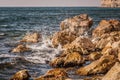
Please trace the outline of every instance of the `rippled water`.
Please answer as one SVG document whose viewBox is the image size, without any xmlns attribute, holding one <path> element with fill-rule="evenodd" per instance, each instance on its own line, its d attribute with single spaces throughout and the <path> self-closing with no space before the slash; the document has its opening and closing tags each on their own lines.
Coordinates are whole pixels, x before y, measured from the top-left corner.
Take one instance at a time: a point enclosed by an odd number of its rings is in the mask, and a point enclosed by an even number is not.
<svg viewBox="0 0 120 80">
<path fill-rule="evenodd" d="M 97 27 L 96 26 L 100 20 L 105 19 L 119 19 L 120 21 L 120 8 L 99 8 L 95 7 L 91 8 L 80 7 L 72 8 L 74 7 L 68 8 L 25 8 L 11 8 L 7 8 L 1 7 L 0 10 L 0 80 L 8 80 L 8 78 L 12 76 L 15 72 L 20 70 L 23 69 L 28 69 L 33 78 L 34 77 L 44 74 L 47 70 L 51 68 L 46 62 L 52 59 L 62 50 L 59 45 L 58 49 L 51 48 L 49 45 L 51 45 L 51 43 L 49 39 L 49 36 L 53 34 L 55 32 L 59 30 L 59 25 L 61 21 L 69 17 L 70 17 L 84 13 L 86 13 L 93 18 L 94 22 L 94 23 L 93 27 Z M 33 32 L 35 31 L 40 32 L 43 36 L 43 41 L 36 44 L 28 45 L 31 47 L 32 51 L 21 54 L 17 54 L 11 53 L 9 51 L 16 46 L 16 45 L 21 38 L 28 32 Z"/>
</svg>

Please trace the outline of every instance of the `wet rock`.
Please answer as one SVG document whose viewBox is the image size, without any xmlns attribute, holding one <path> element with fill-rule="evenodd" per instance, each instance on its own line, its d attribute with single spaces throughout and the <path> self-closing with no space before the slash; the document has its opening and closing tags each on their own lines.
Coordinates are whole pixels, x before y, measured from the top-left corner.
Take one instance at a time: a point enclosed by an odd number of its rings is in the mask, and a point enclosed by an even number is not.
<svg viewBox="0 0 120 80">
<path fill-rule="evenodd" d="M 99 24 L 97 28 L 94 30 L 92 35 L 94 36 L 92 37 L 99 37 L 104 34 L 107 33 L 109 33 L 113 31 L 120 31 L 120 21 L 118 20 L 102 20 Z"/>
<path fill-rule="evenodd" d="M 81 68 L 76 71 L 78 73 L 76 74 L 83 75 L 89 75 L 94 74 L 105 73 L 115 64 L 116 60 L 117 59 L 113 56 L 115 55 L 110 55 L 106 56 L 102 56 L 99 60 L 94 61 L 90 64 Z"/>
<path fill-rule="evenodd" d="M 55 67 L 63 67 L 64 63 L 64 57 L 58 57 L 54 59 L 50 62 L 50 66 Z"/>
<path fill-rule="evenodd" d="M 86 31 L 88 31 L 92 25 L 93 22 L 91 18 L 87 16 L 89 15 L 86 14 L 83 14 L 76 16 L 72 18 L 67 19 L 61 22 L 60 26 L 61 30 L 53 35 L 52 39 L 52 43 L 54 47 L 57 47 L 59 44 L 63 46 L 63 45 L 71 43 L 74 39 L 75 41 L 75 38 L 81 36 L 79 35 L 83 35 Z"/>
<path fill-rule="evenodd" d="M 68 52 L 70 53 L 75 52 L 79 52 L 81 54 L 88 54 L 91 52 L 89 51 L 94 51 L 95 50 L 95 46 L 89 38 L 81 37 L 76 38 L 71 44 L 69 44 L 64 46 L 64 49 Z"/>
<path fill-rule="evenodd" d="M 76 32 L 80 34 L 82 34 L 86 31 L 91 27 L 93 22 L 92 20 L 93 19 L 87 16 L 89 15 L 85 14 L 81 14 L 72 18 L 65 19 L 65 20 L 61 22 L 60 26 L 61 30 L 69 29 L 71 32 Z"/>
<path fill-rule="evenodd" d="M 52 39 L 52 43 L 54 47 L 57 47 L 59 44 L 63 46 L 66 44 L 70 43 L 74 40 L 76 40 L 74 39 L 78 36 L 76 34 L 71 32 L 67 30 L 62 30 L 64 31 L 60 31 L 54 34 Z"/>
<path fill-rule="evenodd" d="M 102 80 L 120 80 L 120 63 L 118 62 L 116 62 L 116 63 L 107 73 L 103 78 Z"/>
<path fill-rule="evenodd" d="M 30 48 L 29 48 L 24 45 L 21 44 L 16 47 L 17 48 L 12 49 L 12 51 L 10 52 L 15 53 L 20 53 L 28 51 L 30 51 Z"/>
<path fill-rule="evenodd" d="M 41 38 L 41 35 L 39 33 L 35 32 L 33 33 L 29 33 L 25 35 L 21 41 L 22 42 L 28 42 L 35 43 L 39 42 L 39 38 Z"/>
<path fill-rule="evenodd" d="M 75 52 L 67 54 L 65 57 L 59 57 L 50 62 L 50 65 L 53 67 L 71 67 L 81 65 L 83 62 L 84 64 L 84 59 L 78 52 Z"/>
<path fill-rule="evenodd" d="M 64 69 L 60 69 L 56 68 L 56 69 L 49 70 L 45 75 L 41 76 L 40 77 L 35 79 L 36 80 L 65 80 L 69 77 L 68 76 L 65 70 Z"/>
<path fill-rule="evenodd" d="M 22 70 L 16 73 L 15 72 L 15 76 L 14 74 L 10 79 L 11 80 L 29 80 L 30 76 L 27 70 Z"/>
</svg>

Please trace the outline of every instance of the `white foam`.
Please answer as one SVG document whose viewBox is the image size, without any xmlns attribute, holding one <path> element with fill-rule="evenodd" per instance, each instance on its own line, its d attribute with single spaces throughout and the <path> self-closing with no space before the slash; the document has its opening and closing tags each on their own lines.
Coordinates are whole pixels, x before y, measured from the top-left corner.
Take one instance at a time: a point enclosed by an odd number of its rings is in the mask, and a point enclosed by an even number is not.
<svg viewBox="0 0 120 80">
<path fill-rule="evenodd" d="M 28 46 L 33 50 L 33 53 L 29 55 L 26 56 L 25 59 L 34 63 L 46 63 L 46 61 L 50 61 L 52 59 L 58 54 L 60 54 L 58 53 L 62 51 L 62 49 L 60 45 L 59 44 L 58 48 L 53 48 L 51 42 L 51 40 L 50 39 L 46 39 L 45 36 L 42 41 L 42 44 L 41 42 L 37 44 L 32 45 Z"/>
</svg>

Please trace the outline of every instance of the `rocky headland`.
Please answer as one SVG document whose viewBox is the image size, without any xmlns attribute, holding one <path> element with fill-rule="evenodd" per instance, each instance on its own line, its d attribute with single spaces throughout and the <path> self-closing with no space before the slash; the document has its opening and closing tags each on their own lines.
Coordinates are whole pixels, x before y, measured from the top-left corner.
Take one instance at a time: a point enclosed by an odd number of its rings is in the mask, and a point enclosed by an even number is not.
<svg viewBox="0 0 120 80">
<path fill-rule="evenodd" d="M 60 31 L 59 31 L 54 34 L 53 35 L 51 39 L 52 45 L 52 47 L 57 48 L 60 44 L 63 50 L 56 58 L 51 60 L 49 63 L 50 66 L 54 68 L 50 70 L 43 75 L 39 77 L 34 79 L 35 80 L 120 80 L 120 68 L 119 70 L 120 64 L 120 21 L 118 20 L 101 20 L 97 27 L 93 29 L 91 29 L 94 21 L 93 20 L 93 19 L 86 14 L 80 14 L 80 15 L 72 17 L 72 18 L 65 19 L 65 20 L 61 22 L 60 27 Z M 29 74 L 27 70 L 23 70 L 18 72 L 14 75 L 12 77 L 10 80 L 29 80 L 30 75 Z M 40 34 L 38 33 L 34 33 L 28 35 L 21 40 L 21 42 L 30 42 L 34 43 L 39 42 Z M 25 44 L 21 43 L 21 44 L 16 47 L 16 48 L 11 51 L 13 52 L 21 52 L 30 50 L 29 47 L 25 46 Z M 83 76 L 85 76 L 80 78 L 74 79 L 70 78 L 69 73 L 69 71 L 73 71 L 75 75 Z"/>
</svg>

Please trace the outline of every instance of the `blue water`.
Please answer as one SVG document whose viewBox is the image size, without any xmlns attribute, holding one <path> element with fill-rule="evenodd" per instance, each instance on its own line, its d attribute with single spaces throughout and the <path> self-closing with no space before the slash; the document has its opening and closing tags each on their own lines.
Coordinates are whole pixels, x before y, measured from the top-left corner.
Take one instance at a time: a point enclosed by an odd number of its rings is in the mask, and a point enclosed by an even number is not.
<svg viewBox="0 0 120 80">
<path fill-rule="evenodd" d="M 5 7 L 1 7 L 0 10 L 0 80 L 3 79 L 7 80 L 10 77 L 17 71 L 23 69 L 28 69 L 31 75 L 34 77 L 44 74 L 47 70 L 51 68 L 48 64 L 46 64 L 41 60 L 46 60 L 47 57 L 49 60 L 53 57 L 49 55 L 50 53 L 50 52 L 54 54 L 55 53 L 53 49 L 47 50 L 48 48 L 46 48 L 44 44 L 41 46 L 40 43 L 35 45 L 35 48 L 39 48 L 36 50 L 39 52 L 32 52 L 26 53 L 27 55 L 14 54 L 9 52 L 16 44 L 25 34 L 25 33 L 30 32 L 36 31 L 41 33 L 42 35 L 47 37 L 51 35 L 55 32 L 59 30 L 59 25 L 61 21 L 67 18 L 77 15 L 85 13 L 89 15 L 89 16 L 93 18 L 94 23 L 92 27 L 96 27 L 100 20 L 107 19 L 116 19 L 120 20 L 120 8 L 106 8 L 90 7 L 92 8 L 86 7 L 68 7 L 70 8 L 64 7 L 61 8 L 57 7 L 58 8 L 52 7 L 47 8 L 43 7 L 39 8 L 40 7 L 32 8 L 33 7 L 28 8 L 10 7 L 11 8 Z M 42 48 L 46 49 L 46 51 L 44 50 L 39 50 L 42 46 Z M 46 58 L 45 58 L 41 57 L 43 56 L 42 52 Z"/>
</svg>

